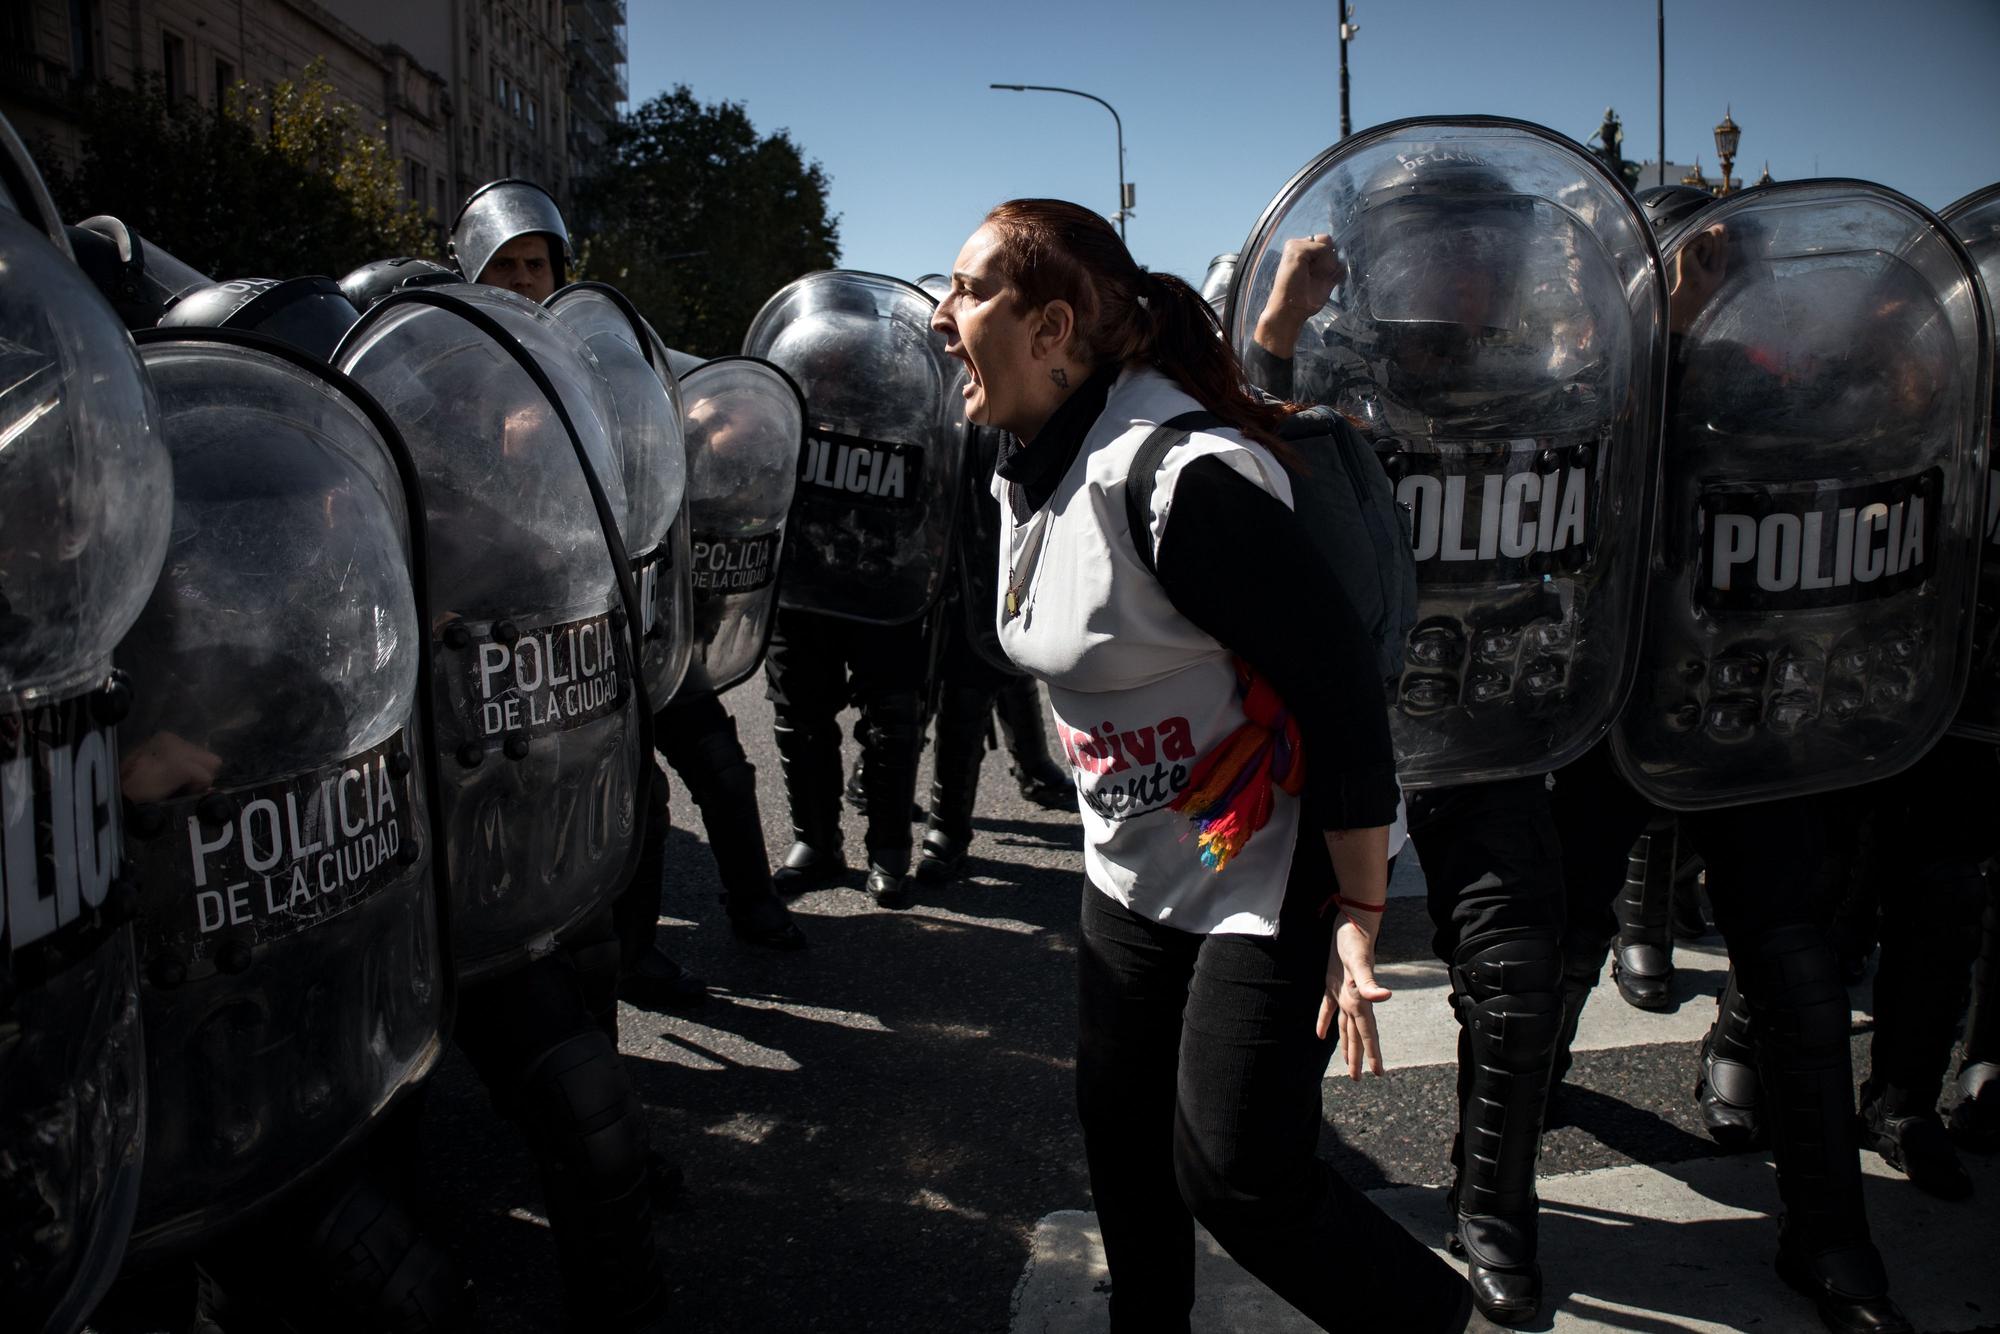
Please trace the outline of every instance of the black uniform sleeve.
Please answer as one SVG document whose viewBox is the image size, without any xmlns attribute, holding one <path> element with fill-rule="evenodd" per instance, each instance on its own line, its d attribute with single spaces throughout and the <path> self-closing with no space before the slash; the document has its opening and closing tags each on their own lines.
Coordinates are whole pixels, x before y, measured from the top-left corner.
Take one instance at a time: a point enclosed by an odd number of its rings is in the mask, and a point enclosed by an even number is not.
<svg viewBox="0 0 2000 1334">
<path fill-rule="evenodd" d="M 1292 359 L 1280 357 L 1266 350 L 1262 345 L 1252 342 L 1243 360 L 1246 377 L 1252 385 L 1279 399 L 1290 399 L 1294 388 L 1294 364 Z"/>
<path fill-rule="evenodd" d="M 1180 472 L 1156 560 L 1161 586 L 1181 614 L 1254 667 L 1277 691 L 1299 722 L 1306 755 L 1306 809 L 1323 829 L 1368 828 L 1392 823 L 1398 798 L 1385 699 L 1368 633 L 1290 508 L 1212 455 L 1194 460 Z"/>
</svg>

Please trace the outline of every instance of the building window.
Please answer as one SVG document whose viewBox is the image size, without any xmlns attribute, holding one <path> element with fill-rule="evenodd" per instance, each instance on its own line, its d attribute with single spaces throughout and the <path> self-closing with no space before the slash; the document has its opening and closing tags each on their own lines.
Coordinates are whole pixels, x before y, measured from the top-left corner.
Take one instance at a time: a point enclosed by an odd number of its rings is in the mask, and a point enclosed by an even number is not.
<svg viewBox="0 0 2000 1334">
<path fill-rule="evenodd" d="M 533 130 L 537 125 L 537 104 L 535 98 L 531 97 L 527 99 L 526 110 L 527 125 Z"/>
<path fill-rule="evenodd" d="M 412 159 L 406 159 L 407 196 L 411 203 L 421 206 L 423 201 L 424 186 L 427 173 L 423 165 Z"/>
<path fill-rule="evenodd" d="M 79 81 L 93 80 L 97 72 L 96 49 L 97 0 L 70 0 L 69 7 L 70 33 L 70 65 L 72 76 Z"/>
<path fill-rule="evenodd" d="M 521 117 L 523 110 L 523 104 L 521 91 L 517 83 L 512 90 L 512 112 L 516 118 Z"/>
<path fill-rule="evenodd" d="M 233 65 L 228 61 L 217 59 L 214 63 L 214 88 L 215 106 L 219 111 L 228 105 L 229 95 L 236 82 L 236 74 Z"/>
<path fill-rule="evenodd" d="M 507 82 L 505 76 L 498 73 L 497 68 L 493 68 L 492 75 L 496 103 L 504 108 L 507 98 Z"/>
<path fill-rule="evenodd" d="M 436 209 L 440 216 L 444 216 L 448 209 L 448 187 L 446 177 L 440 172 L 435 179 L 435 185 Z"/>
<path fill-rule="evenodd" d="M 186 64 L 186 43 L 181 37 L 170 32 L 162 31 L 162 70 L 165 93 L 171 99 L 179 99 L 187 96 L 189 91 Z"/>
</svg>

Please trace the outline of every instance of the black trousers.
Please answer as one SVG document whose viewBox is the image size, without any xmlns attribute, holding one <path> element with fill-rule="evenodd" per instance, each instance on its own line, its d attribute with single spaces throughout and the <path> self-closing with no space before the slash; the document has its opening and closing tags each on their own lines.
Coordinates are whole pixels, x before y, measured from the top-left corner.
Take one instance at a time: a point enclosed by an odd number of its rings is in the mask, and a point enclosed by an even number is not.
<svg viewBox="0 0 2000 1334">
<path fill-rule="evenodd" d="M 930 626 L 924 619 L 897 626 L 874 626 L 806 612 L 780 610 L 765 661 L 766 682 L 795 826 L 809 841 L 838 838 L 838 805 L 841 786 L 838 715 L 850 702 L 860 709 L 868 796 L 868 849 L 873 853 L 909 855 L 908 812 L 914 798 L 923 713 L 931 662 Z"/>
<path fill-rule="evenodd" d="M 1708 892 L 1717 927 L 1733 955 L 1743 943 L 1781 926 L 1819 922 L 1815 885 L 1821 827 L 1810 799 L 1788 799 L 1682 814 L 1681 831 L 1705 860 Z M 1617 931 L 1612 904 L 1625 877 L 1628 851 L 1657 810 L 1616 772 L 1607 742 L 1559 772 L 1551 800 L 1568 891 L 1567 930 L 1608 944 Z"/>
<path fill-rule="evenodd" d="M 778 612 L 765 661 L 767 698 L 784 713 L 831 720 L 851 702 L 865 711 L 878 697 L 924 693 L 931 664 L 928 625 L 925 618 L 895 626 L 874 625 L 787 609 Z"/>
<path fill-rule="evenodd" d="M 1463 1279 L 1315 1156 L 1321 1120 L 1321 1085 L 1334 1045 L 1313 1036 L 1333 923 L 1315 911 L 1332 884 L 1321 844 L 1318 877 L 1295 876 L 1276 937 L 1194 935 L 1139 917 L 1093 887 L 1084 887 L 1079 977 L 1078 1100 L 1092 1187 L 1112 1276 L 1111 1325 L 1116 1334 L 1177 1334 L 1187 1330 L 1194 1290 L 1193 1222 L 1199 1220 L 1242 1266 L 1325 1329 L 1421 1331 L 1456 1329 L 1468 1297 Z"/>
<path fill-rule="evenodd" d="M 734 903 L 772 892 L 753 769 L 742 747 L 734 721 L 713 690 L 680 693 L 654 716 L 655 746 L 699 808 L 726 898 Z M 666 849 L 671 823 L 667 788 L 664 779 L 648 787 L 640 861 L 631 884 L 615 902 L 613 911 L 625 968 L 632 968 L 654 948 L 663 901 Z"/>
<path fill-rule="evenodd" d="M 573 1320 L 585 1328 L 623 1328 L 661 1310 L 669 1292 L 664 1265 L 654 1238 L 646 1112 L 616 1047 L 618 947 L 608 912 L 584 922 L 559 949 L 499 978 L 463 989 L 455 1037 L 502 1114 L 521 1127 L 538 1164 L 566 1302 Z"/>
<path fill-rule="evenodd" d="M 1417 849 L 1427 884 L 1427 909 L 1434 925 L 1433 950 L 1438 959 L 1451 964 L 1462 943 L 1506 931 L 1524 929 L 1559 934 L 1564 920 L 1563 850 L 1557 836 L 1544 776 L 1415 791 L 1406 797 L 1409 834 Z"/>
<path fill-rule="evenodd" d="M 1878 833 L 1867 869 L 1880 909 L 1880 956 L 1874 987 L 1875 1024 L 1869 1085 L 1893 1100 L 1892 1113 L 1915 1113 L 1934 1109 L 1951 1059 L 1955 1030 L 1965 1011 L 1972 963 L 1979 953 L 1986 896 L 1981 866 L 2000 849 L 2000 827 L 1993 819 L 1993 798 L 2000 790 L 2000 760 L 1993 745 L 1947 737 L 1905 772 L 1859 791 L 1872 807 Z"/>
</svg>

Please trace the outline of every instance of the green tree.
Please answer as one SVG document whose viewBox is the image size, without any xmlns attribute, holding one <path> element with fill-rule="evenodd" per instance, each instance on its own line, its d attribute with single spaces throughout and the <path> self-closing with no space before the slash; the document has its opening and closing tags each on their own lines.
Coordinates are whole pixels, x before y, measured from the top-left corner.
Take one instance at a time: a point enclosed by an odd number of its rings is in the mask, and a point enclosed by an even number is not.
<svg viewBox="0 0 2000 1334">
<path fill-rule="evenodd" d="M 636 107 L 613 131 L 606 163 L 579 186 L 578 219 L 590 237 L 583 256 L 591 275 L 620 287 L 672 346 L 705 357 L 737 351 L 750 319 L 774 290 L 804 273 L 839 263 L 838 220 L 827 212 L 828 177 L 818 163 L 806 161 L 786 130 L 759 137 L 741 103 L 700 104 L 684 85 Z"/>
<path fill-rule="evenodd" d="M 380 129 L 365 130 L 356 107 L 340 101 L 318 60 L 259 98 L 240 85 L 221 111 L 167 95 L 155 79 L 135 88 L 99 85 L 78 106 L 84 149 L 74 172 L 55 165 L 47 172 L 52 192 L 66 219 L 109 213 L 196 268 L 220 278 L 281 277 L 320 272 L 337 277 L 367 260 L 400 254 L 430 254 L 435 248 L 427 218 L 399 198 L 395 170 Z"/>
</svg>

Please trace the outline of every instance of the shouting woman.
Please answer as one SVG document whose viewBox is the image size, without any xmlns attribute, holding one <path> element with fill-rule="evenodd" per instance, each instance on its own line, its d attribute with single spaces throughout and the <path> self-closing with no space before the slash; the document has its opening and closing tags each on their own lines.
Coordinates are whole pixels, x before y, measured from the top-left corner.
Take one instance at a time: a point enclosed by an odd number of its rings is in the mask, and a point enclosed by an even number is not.
<svg viewBox="0 0 2000 1334">
<path fill-rule="evenodd" d="M 1068 202 L 1018 199 L 994 209 L 960 252 L 934 324 L 967 369 L 967 417 L 1005 432 L 994 486 L 1002 503 L 1000 636 L 1010 659 L 1048 684 L 1061 741 L 1075 768 L 1086 843 L 1080 969 L 1079 1105 L 1092 1186 L 1111 1272 L 1113 1331 L 1185 1332 L 1193 1299 L 1193 1222 L 1199 1220 L 1243 1266 L 1324 1329 L 1462 1330 L 1472 1307 L 1463 1279 L 1316 1157 L 1323 1080 L 1337 1036 L 1350 1077 L 1383 1070 L 1373 1009 L 1390 996 L 1374 979 L 1374 947 L 1386 896 L 1387 838 L 1397 799 L 1384 699 L 1370 639 L 1296 517 L 1277 433 L 1284 411 L 1251 397 L 1208 307 L 1182 280 L 1141 270 L 1104 218 Z M 1156 427 L 1197 411 L 1220 423 L 1192 433 L 1160 458 L 1142 535 L 1127 520 L 1126 490 L 1137 458 Z"/>
</svg>

